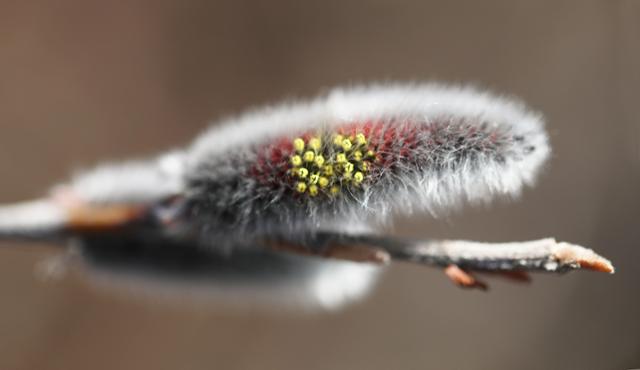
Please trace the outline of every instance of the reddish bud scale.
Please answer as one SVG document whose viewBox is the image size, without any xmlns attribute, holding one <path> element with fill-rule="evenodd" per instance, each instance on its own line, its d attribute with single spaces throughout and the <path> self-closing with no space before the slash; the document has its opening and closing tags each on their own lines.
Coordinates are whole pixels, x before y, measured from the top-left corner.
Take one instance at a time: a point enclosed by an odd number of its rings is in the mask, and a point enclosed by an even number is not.
<svg viewBox="0 0 640 370">
<path fill-rule="evenodd" d="M 261 147 L 257 152 L 258 154 L 254 164 L 249 169 L 249 176 L 264 185 L 275 184 L 274 181 L 285 176 L 288 169 L 288 158 L 293 152 L 293 146 L 289 138 L 278 138 L 274 143 L 267 144 Z"/>
</svg>

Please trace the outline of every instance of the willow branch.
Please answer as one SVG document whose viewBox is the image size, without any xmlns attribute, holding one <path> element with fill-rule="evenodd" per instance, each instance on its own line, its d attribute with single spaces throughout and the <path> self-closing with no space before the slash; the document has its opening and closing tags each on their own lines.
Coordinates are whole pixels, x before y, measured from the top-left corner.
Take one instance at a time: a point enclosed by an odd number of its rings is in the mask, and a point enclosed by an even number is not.
<svg viewBox="0 0 640 370">
<path fill-rule="evenodd" d="M 350 260 L 384 263 L 390 260 L 409 262 L 444 267 L 455 265 L 467 270 L 486 271 L 515 271 L 519 270 L 555 272 L 560 273 L 580 268 L 604 272 L 613 273 L 614 269 L 610 261 L 600 256 L 590 249 L 549 238 L 531 241 L 503 243 L 488 243 L 459 240 L 411 240 L 373 235 L 349 235 L 337 233 L 319 233 L 304 242 L 307 248 L 302 247 L 293 243 L 284 243 L 280 240 L 275 249 L 292 251 Z"/>
</svg>

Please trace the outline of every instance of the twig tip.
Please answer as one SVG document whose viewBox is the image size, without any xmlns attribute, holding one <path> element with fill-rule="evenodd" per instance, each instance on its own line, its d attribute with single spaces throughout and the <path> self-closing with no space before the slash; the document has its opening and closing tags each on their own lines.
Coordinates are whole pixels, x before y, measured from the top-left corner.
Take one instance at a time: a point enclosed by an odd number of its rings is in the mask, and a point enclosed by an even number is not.
<svg viewBox="0 0 640 370">
<path fill-rule="evenodd" d="M 561 264 L 570 265 L 576 265 L 577 267 L 595 271 L 608 273 L 612 274 L 615 273 L 615 268 L 609 260 L 599 255 L 590 249 L 564 242 L 560 242 L 556 244 L 556 249 L 553 254 Z"/>
</svg>

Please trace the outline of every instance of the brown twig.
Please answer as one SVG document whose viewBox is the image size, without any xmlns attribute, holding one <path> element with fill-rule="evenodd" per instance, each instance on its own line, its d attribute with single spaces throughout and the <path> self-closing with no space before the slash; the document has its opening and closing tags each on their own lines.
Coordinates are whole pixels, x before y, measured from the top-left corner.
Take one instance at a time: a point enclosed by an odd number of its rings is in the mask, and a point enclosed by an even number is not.
<svg viewBox="0 0 640 370">
<path fill-rule="evenodd" d="M 409 240 L 371 235 L 352 235 L 324 232 L 308 238 L 303 242 L 280 241 L 270 244 L 274 249 L 319 256 L 356 261 L 378 262 L 389 260 L 410 262 L 443 267 L 447 276 L 457 284 L 465 287 L 486 288 L 486 285 L 469 274 L 470 271 L 495 272 L 518 281 L 528 281 L 526 271 L 539 271 L 561 273 L 577 269 L 585 269 L 610 273 L 615 272 L 611 262 L 589 249 L 550 238 L 531 241 L 504 243 L 486 243 L 458 240 Z M 367 248 L 371 249 L 371 254 L 362 253 Z M 372 258 L 374 254 L 379 257 Z"/>
</svg>

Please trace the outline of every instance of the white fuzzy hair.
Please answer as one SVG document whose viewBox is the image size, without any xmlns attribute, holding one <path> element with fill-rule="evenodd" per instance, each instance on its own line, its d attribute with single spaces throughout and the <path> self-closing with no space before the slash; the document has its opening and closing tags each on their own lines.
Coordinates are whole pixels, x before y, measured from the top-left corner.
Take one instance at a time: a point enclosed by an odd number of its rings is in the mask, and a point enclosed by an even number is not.
<svg viewBox="0 0 640 370">
<path fill-rule="evenodd" d="M 185 163 L 184 152 L 176 150 L 150 160 L 129 161 L 124 163 L 104 164 L 99 166 L 88 172 L 81 172 L 74 177 L 69 185 L 58 186 L 53 190 L 64 188 L 68 186 L 73 190 L 73 194 L 84 201 L 97 204 L 110 203 L 149 203 L 172 195 L 181 194 L 184 190 L 184 177 Z"/>
</svg>

